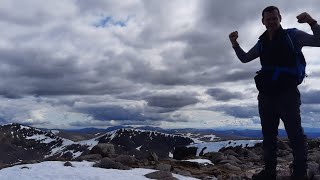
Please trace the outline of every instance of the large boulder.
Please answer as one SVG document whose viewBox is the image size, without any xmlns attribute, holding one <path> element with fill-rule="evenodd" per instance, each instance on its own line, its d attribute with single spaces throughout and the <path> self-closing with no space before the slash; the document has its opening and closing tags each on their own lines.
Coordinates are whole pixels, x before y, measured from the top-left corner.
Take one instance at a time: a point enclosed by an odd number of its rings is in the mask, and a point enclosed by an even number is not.
<svg viewBox="0 0 320 180">
<path fill-rule="evenodd" d="M 87 154 L 89 155 L 80 156 L 74 160 L 78 161 L 97 161 L 102 159 L 102 155 L 100 154 Z"/>
<path fill-rule="evenodd" d="M 181 147 L 176 147 L 173 153 L 173 158 L 179 160 L 187 159 L 188 158 L 195 157 L 197 153 L 197 147 L 191 147 L 179 146 Z"/>
<path fill-rule="evenodd" d="M 96 166 L 97 166 L 101 168 L 109 169 L 113 169 L 128 170 L 132 168 L 125 166 L 122 164 L 118 162 L 116 162 L 111 159 L 107 157 L 103 158 Z"/>
<path fill-rule="evenodd" d="M 90 154 L 101 154 L 103 158 L 104 157 L 113 157 L 111 156 L 115 155 L 115 149 L 113 144 L 104 143 L 100 143 L 98 144 L 91 149 Z"/>
<path fill-rule="evenodd" d="M 177 180 L 177 178 L 174 178 L 171 172 L 167 171 L 154 171 L 156 172 L 149 173 L 144 176 L 150 179 L 160 179 L 164 180 L 166 179 Z"/>
<path fill-rule="evenodd" d="M 137 165 L 136 161 L 137 163 L 137 161 L 133 156 L 127 155 L 120 155 L 116 157 L 115 160 L 115 161 L 127 166 L 131 166 L 130 167 L 134 165 Z"/>
<path fill-rule="evenodd" d="M 215 164 L 219 163 L 221 161 L 226 159 L 226 158 L 223 153 L 219 152 L 209 152 L 211 153 L 206 153 L 205 156 L 207 157 Z"/>
</svg>

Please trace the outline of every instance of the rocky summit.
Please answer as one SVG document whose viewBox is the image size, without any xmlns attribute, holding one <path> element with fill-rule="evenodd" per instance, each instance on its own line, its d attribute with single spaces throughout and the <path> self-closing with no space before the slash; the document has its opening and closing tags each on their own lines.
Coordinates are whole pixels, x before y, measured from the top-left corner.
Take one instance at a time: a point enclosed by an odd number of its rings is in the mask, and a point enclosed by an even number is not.
<svg viewBox="0 0 320 180">
<path fill-rule="evenodd" d="M 151 152 L 156 153 L 158 157 L 164 158 L 168 158 L 170 153 L 171 155 L 174 151 L 175 147 L 186 146 L 194 142 L 191 138 L 175 135 L 162 133 L 153 131 L 149 131 L 130 129 L 119 129 L 121 130 L 114 131 L 106 134 L 98 138 L 99 143 L 109 143 L 114 144 L 118 151 L 139 157 L 144 158 Z"/>
<path fill-rule="evenodd" d="M 133 168 L 149 168 L 159 170 L 154 173 L 146 175 L 147 178 L 154 179 L 174 179 L 171 174 L 174 173 L 206 180 L 212 179 L 225 180 L 236 180 L 251 179 L 253 174 L 259 172 L 263 167 L 262 156 L 263 152 L 261 143 L 257 143 L 253 146 L 241 145 L 233 146 L 224 146 L 215 151 L 208 151 L 209 147 L 204 147 L 200 150 L 195 146 L 189 146 L 195 143 L 194 139 L 185 136 L 133 129 L 121 129 L 110 132 L 89 140 L 74 142 L 70 140 L 59 137 L 55 134 L 50 132 L 18 124 L 8 124 L 0 127 L 0 162 L 1 168 L 18 164 L 29 163 L 35 163 L 48 160 L 68 161 L 65 166 L 72 166 L 72 161 L 83 161 L 83 160 L 95 162 L 94 166 L 99 168 L 127 170 Z M 277 179 L 282 180 L 289 179 L 293 157 L 290 144 L 286 138 L 282 138 L 278 140 L 278 156 Z M 320 138 L 308 139 L 308 179 L 312 180 L 316 180 L 320 179 Z M 196 141 L 198 144 L 202 141 Z M 226 143 L 230 145 L 234 143 Z"/>
<path fill-rule="evenodd" d="M 106 143 L 112 144 L 118 153 L 122 154 L 131 155 L 140 158 L 146 158 L 151 153 L 156 153 L 158 157 L 165 158 L 169 157 L 177 146 L 185 146 L 193 143 L 193 140 L 189 138 L 176 135 L 161 133 L 153 131 L 136 130 L 132 129 L 119 129 L 104 134 L 96 138 L 75 142 L 58 136 L 50 131 L 45 131 L 35 128 L 18 124 L 8 124 L 6 125 L 0 126 L 0 163 L 3 164 L 10 165 L 33 160 L 51 160 L 60 159 L 73 160 L 81 156 L 88 155 L 95 145 Z"/>
</svg>

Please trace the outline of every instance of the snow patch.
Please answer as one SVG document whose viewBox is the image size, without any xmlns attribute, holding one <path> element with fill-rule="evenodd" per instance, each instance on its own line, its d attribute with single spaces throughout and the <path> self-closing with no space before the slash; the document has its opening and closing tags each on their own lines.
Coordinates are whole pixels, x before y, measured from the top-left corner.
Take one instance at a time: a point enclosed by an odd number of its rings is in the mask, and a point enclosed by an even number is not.
<svg viewBox="0 0 320 180">
<path fill-rule="evenodd" d="M 37 140 L 35 141 L 40 141 L 42 143 L 50 143 L 56 140 L 57 139 L 53 139 L 42 134 L 38 135 L 35 135 L 27 137 L 25 138 L 29 140 L 30 139 Z"/>
<path fill-rule="evenodd" d="M 140 151 L 140 150 L 142 146 L 142 145 L 136 148 L 136 149 Z"/>
<path fill-rule="evenodd" d="M 185 160 L 183 161 L 194 162 L 198 162 L 196 163 L 207 165 L 212 164 L 213 166 L 213 164 L 210 160 L 206 159 L 188 159 L 190 160 Z"/>
<path fill-rule="evenodd" d="M 55 135 L 56 135 L 61 131 L 57 130 L 50 130 L 51 133 Z"/>
<path fill-rule="evenodd" d="M 137 168 L 130 170 L 105 169 L 101 168 L 93 167 L 94 162 L 89 162 L 85 161 L 81 162 L 71 162 L 74 167 L 69 167 L 63 166 L 64 162 L 56 161 L 47 161 L 42 163 L 34 164 L 29 164 L 19 165 L 7 168 L 1 169 L 0 174 L 1 180 L 36 180 L 68 180 L 72 179 L 81 180 L 103 180 L 107 179 L 126 180 L 149 180 L 143 175 L 153 172 L 157 170 Z M 196 178 L 182 176 L 182 175 L 173 174 L 173 176 L 181 180 L 196 180 Z M 29 167 L 27 168 L 20 169 L 23 167 Z"/>
<path fill-rule="evenodd" d="M 209 138 L 210 138 L 210 141 L 213 141 L 217 139 L 221 139 L 215 135 L 205 135 L 202 137 Z"/>
<path fill-rule="evenodd" d="M 244 147 L 253 147 L 255 144 L 260 143 L 263 141 L 261 140 L 231 140 L 227 141 L 210 142 L 206 142 L 197 144 L 188 145 L 187 147 L 197 147 L 197 155 L 199 155 L 199 154 L 203 148 L 207 147 L 204 151 L 204 153 L 211 152 L 218 152 L 221 148 L 226 147 L 234 147 L 242 145 Z"/>
</svg>

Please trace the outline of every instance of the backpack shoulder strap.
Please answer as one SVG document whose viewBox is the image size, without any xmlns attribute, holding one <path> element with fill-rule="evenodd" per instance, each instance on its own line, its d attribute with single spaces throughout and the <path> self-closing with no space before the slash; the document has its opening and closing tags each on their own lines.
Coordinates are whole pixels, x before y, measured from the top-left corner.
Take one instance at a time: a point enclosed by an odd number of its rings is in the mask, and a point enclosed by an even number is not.
<svg viewBox="0 0 320 180">
<path fill-rule="evenodd" d="M 287 37 L 286 37 L 289 42 L 290 42 L 290 46 L 294 47 L 294 50 L 297 52 L 302 52 L 302 48 L 303 47 L 299 46 L 299 44 L 296 37 L 298 29 L 294 28 L 288 28 L 290 29 L 285 29 L 285 33 Z"/>
<path fill-rule="evenodd" d="M 295 28 L 290 28 L 285 30 L 286 38 L 291 48 L 295 51 L 297 51 L 296 47 L 294 43 L 294 38 L 295 40 L 294 35 L 294 31 L 297 29 Z"/>
</svg>

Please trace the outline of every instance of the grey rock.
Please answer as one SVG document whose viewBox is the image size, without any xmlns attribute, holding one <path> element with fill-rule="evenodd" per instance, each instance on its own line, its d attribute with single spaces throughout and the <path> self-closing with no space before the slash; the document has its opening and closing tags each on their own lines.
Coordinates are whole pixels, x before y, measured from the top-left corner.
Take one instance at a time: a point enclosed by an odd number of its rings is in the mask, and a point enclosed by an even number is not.
<svg viewBox="0 0 320 180">
<path fill-rule="evenodd" d="M 73 166 L 71 162 L 68 161 L 64 163 L 64 166 L 68 166 L 72 167 Z"/>
<path fill-rule="evenodd" d="M 238 175 L 232 175 L 227 179 L 230 180 L 242 180 L 242 177 Z"/>
<path fill-rule="evenodd" d="M 144 176 L 150 179 L 161 179 L 172 178 L 173 176 L 171 172 L 165 171 L 154 171 L 156 172 L 149 173 L 145 175 Z"/>
<path fill-rule="evenodd" d="M 227 155 L 227 159 L 231 160 L 239 164 L 243 163 L 236 157 L 232 155 Z"/>
<path fill-rule="evenodd" d="M 226 155 L 230 155 L 237 156 L 239 155 L 233 151 L 234 150 L 229 149 L 227 151 L 226 149 L 223 153 Z"/>
<path fill-rule="evenodd" d="M 159 162 L 159 158 L 155 152 L 151 152 L 149 155 L 148 160 L 156 162 Z"/>
<path fill-rule="evenodd" d="M 81 156 L 75 159 L 75 160 L 80 161 L 97 161 L 102 159 L 102 155 L 100 154 L 89 154 L 87 155 Z"/>
<path fill-rule="evenodd" d="M 309 176 L 320 175 L 319 166 L 319 164 L 313 161 L 309 162 L 308 163 L 308 173 L 311 175 Z"/>
<path fill-rule="evenodd" d="M 173 154 L 173 158 L 179 160 L 181 160 L 193 157 L 197 155 L 197 147 L 188 147 L 183 146 L 179 147 L 175 147 Z"/>
<path fill-rule="evenodd" d="M 282 157 L 290 155 L 292 153 L 288 150 L 280 150 L 282 149 L 278 150 L 277 156 L 280 157 Z"/>
<path fill-rule="evenodd" d="M 310 149 L 319 148 L 320 147 L 320 143 L 319 139 L 313 139 L 309 141 L 308 142 L 308 146 Z"/>
<path fill-rule="evenodd" d="M 115 160 L 117 162 L 119 162 L 124 165 L 130 166 L 136 164 L 136 160 L 133 156 L 127 155 L 120 155 L 116 157 Z"/>
<path fill-rule="evenodd" d="M 226 159 L 226 158 L 223 153 L 219 152 L 213 152 L 209 155 L 211 155 L 211 161 L 215 164 L 216 164 L 225 159 Z"/>
<path fill-rule="evenodd" d="M 238 166 L 239 168 L 239 164 L 234 161 L 230 160 L 223 160 L 218 163 L 220 164 L 231 164 L 235 166 Z"/>
<path fill-rule="evenodd" d="M 314 161 L 318 163 L 320 163 L 320 152 L 311 152 L 313 153 L 309 153 L 308 156 L 308 160 L 310 161 Z"/>
<path fill-rule="evenodd" d="M 188 171 L 176 168 L 174 168 L 173 172 L 172 170 L 173 173 L 185 176 L 192 176 L 190 172 Z"/>
<path fill-rule="evenodd" d="M 223 167 L 229 170 L 236 171 L 241 171 L 241 168 L 236 166 L 229 163 L 225 164 L 224 163 Z"/>
<path fill-rule="evenodd" d="M 260 161 L 261 159 L 262 158 L 253 152 L 249 150 L 247 150 L 245 154 L 246 157 L 251 161 Z"/>
<path fill-rule="evenodd" d="M 282 140 L 278 139 L 277 144 L 279 150 L 286 150 L 291 149 L 287 143 Z"/>
<path fill-rule="evenodd" d="M 98 166 L 102 168 L 109 169 L 114 169 L 127 170 L 131 169 L 129 167 L 125 166 L 122 164 L 118 162 L 116 162 L 111 159 L 107 157 L 106 157 L 102 159 Z"/>
<path fill-rule="evenodd" d="M 203 180 L 217 180 L 219 179 L 213 176 L 208 176 L 202 179 Z"/>
<path fill-rule="evenodd" d="M 166 164 L 160 163 L 161 164 L 157 164 L 155 168 L 156 170 L 165 171 L 170 171 L 172 167 L 170 164 Z"/>
<path fill-rule="evenodd" d="M 196 169 L 200 169 L 201 167 L 201 165 L 197 162 L 183 161 L 178 161 L 174 163 L 177 165 L 182 166 L 187 168 Z"/>
<path fill-rule="evenodd" d="M 104 157 L 112 157 L 115 153 L 115 149 L 113 144 L 104 143 L 100 143 L 98 144 L 91 149 L 90 154 L 101 154 L 103 158 Z"/>
</svg>

